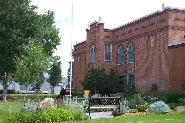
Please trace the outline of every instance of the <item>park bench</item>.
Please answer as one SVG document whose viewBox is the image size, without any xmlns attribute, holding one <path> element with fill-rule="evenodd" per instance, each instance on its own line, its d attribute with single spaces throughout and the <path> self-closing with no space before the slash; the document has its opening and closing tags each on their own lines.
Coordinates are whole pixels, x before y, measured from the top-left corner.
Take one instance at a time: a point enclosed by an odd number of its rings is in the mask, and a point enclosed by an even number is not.
<svg viewBox="0 0 185 123">
<path fill-rule="evenodd" d="M 89 116 L 91 119 L 90 113 L 91 115 L 91 110 L 94 109 L 109 109 L 113 110 L 117 108 L 120 109 L 120 106 L 121 96 L 117 97 L 90 97 L 89 99 L 89 103 L 88 110 Z"/>
</svg>

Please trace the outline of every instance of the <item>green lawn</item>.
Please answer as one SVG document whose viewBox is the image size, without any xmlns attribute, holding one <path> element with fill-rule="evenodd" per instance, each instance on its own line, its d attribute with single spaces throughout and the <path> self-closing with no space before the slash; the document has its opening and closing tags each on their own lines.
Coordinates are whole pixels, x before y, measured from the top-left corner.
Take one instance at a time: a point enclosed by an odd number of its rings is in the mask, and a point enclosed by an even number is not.
<svg viewBox="0 0 185 123">
<path fill-rule="evenodd" d="M 24 103 L 18 102 L 0 102 L 0 123 L 2 122 L 3 117 L 6 117 L 11 116 L 11 113 L 17 113 L 15 112 L 20 111 L 20 109 L 23 104 Z"/>
<path fill-rule="evenodd" d="M 20 102 L 0 102 L 0 110 L 1 112 L 0 113 L 4 112 L 8 112 L 6 113 L 11 112 L 15 112 L 20 110 L 20 107 L 24 104 Z"/>
<path fill-rule="evenodd" d="M 181 113 L 183 114 L 164 114 L 148 115 L 144 116 L 126 117 L 120 117 L 108 119 L 89 120 L 85 121 L 76 121 L 64 122 L 67 123 L 185 123 L 185 113 Z M 15 112 L 20 111 L 20 109 L 23 104 L 24 103 L 18 102 L 0 102 L 0 123 L 2 122 L 2 118 L 4 117 L 11 116 L 11 113 L 17 113 Z"/>
<path fill-rule="evenodd" d="M 120 117 L 108 119 L 101 119 L 93 120 L 81 121 L 65 122 L 68 123 L 185 123 L 185 113 L 183 114 L 160 114 L 152 115 L 140 116 L 130 117 L 124 118 L 126 117 Z"/>
</svg>

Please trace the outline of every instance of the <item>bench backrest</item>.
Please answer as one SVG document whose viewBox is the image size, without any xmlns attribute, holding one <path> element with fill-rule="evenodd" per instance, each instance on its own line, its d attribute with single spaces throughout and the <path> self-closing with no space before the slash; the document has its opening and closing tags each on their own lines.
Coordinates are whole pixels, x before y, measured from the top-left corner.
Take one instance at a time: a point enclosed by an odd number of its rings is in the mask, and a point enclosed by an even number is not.
<svg viewBox="0 0 185 123">
<path fill-rule="evenodd" d="M 91 97 L 89 101 L 90 105 L 90 106 L 95 105 L 120 105 L 120 103 L 121 97 Z"/>
</svg>

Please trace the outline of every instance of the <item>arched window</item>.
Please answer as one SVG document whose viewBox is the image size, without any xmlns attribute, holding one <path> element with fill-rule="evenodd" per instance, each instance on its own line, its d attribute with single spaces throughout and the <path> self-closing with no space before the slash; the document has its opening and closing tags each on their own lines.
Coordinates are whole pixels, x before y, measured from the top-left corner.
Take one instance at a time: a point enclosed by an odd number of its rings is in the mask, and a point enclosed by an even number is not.
<svg viewBox="0 0 185 123">
<path fill-rule="evenodd" d="M 104 61 L 111 61 L 112 57 L 112 44 L 105 44 L 104 51 Z"/>
<path fill-rule="evenodd" d="M 90 62 L 95 62 L 96 56 L 96 52 L 95 45 L 92 45 L 90 48 Z"/>
<path fill-rule="evenodd" d="M 118 64 L 123 64 L 124 62 L 124 51 L 123 47 L 120 46 L 118 49 Z"/>
<path fill-rule="evenodd" d="M 128 56 L 128 57 L 127 59 L 128 63 L 134 63 L 135 60 L 134 47 L 132 43 L 130 43 L 127 48 Z"/>
</svg>

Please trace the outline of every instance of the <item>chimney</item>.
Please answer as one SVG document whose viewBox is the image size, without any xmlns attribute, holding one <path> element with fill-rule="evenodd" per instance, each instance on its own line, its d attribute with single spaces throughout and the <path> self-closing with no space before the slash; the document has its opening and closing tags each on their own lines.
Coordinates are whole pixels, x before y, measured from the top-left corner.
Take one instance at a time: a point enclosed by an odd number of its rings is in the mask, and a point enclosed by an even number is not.
<svg viewBox="0 0 185 123">
<path fill-rule="evenodd" d="M 165 9 L 165 5 L 163 1 L 162 8 L 163 11 Z"/>
</svg>

